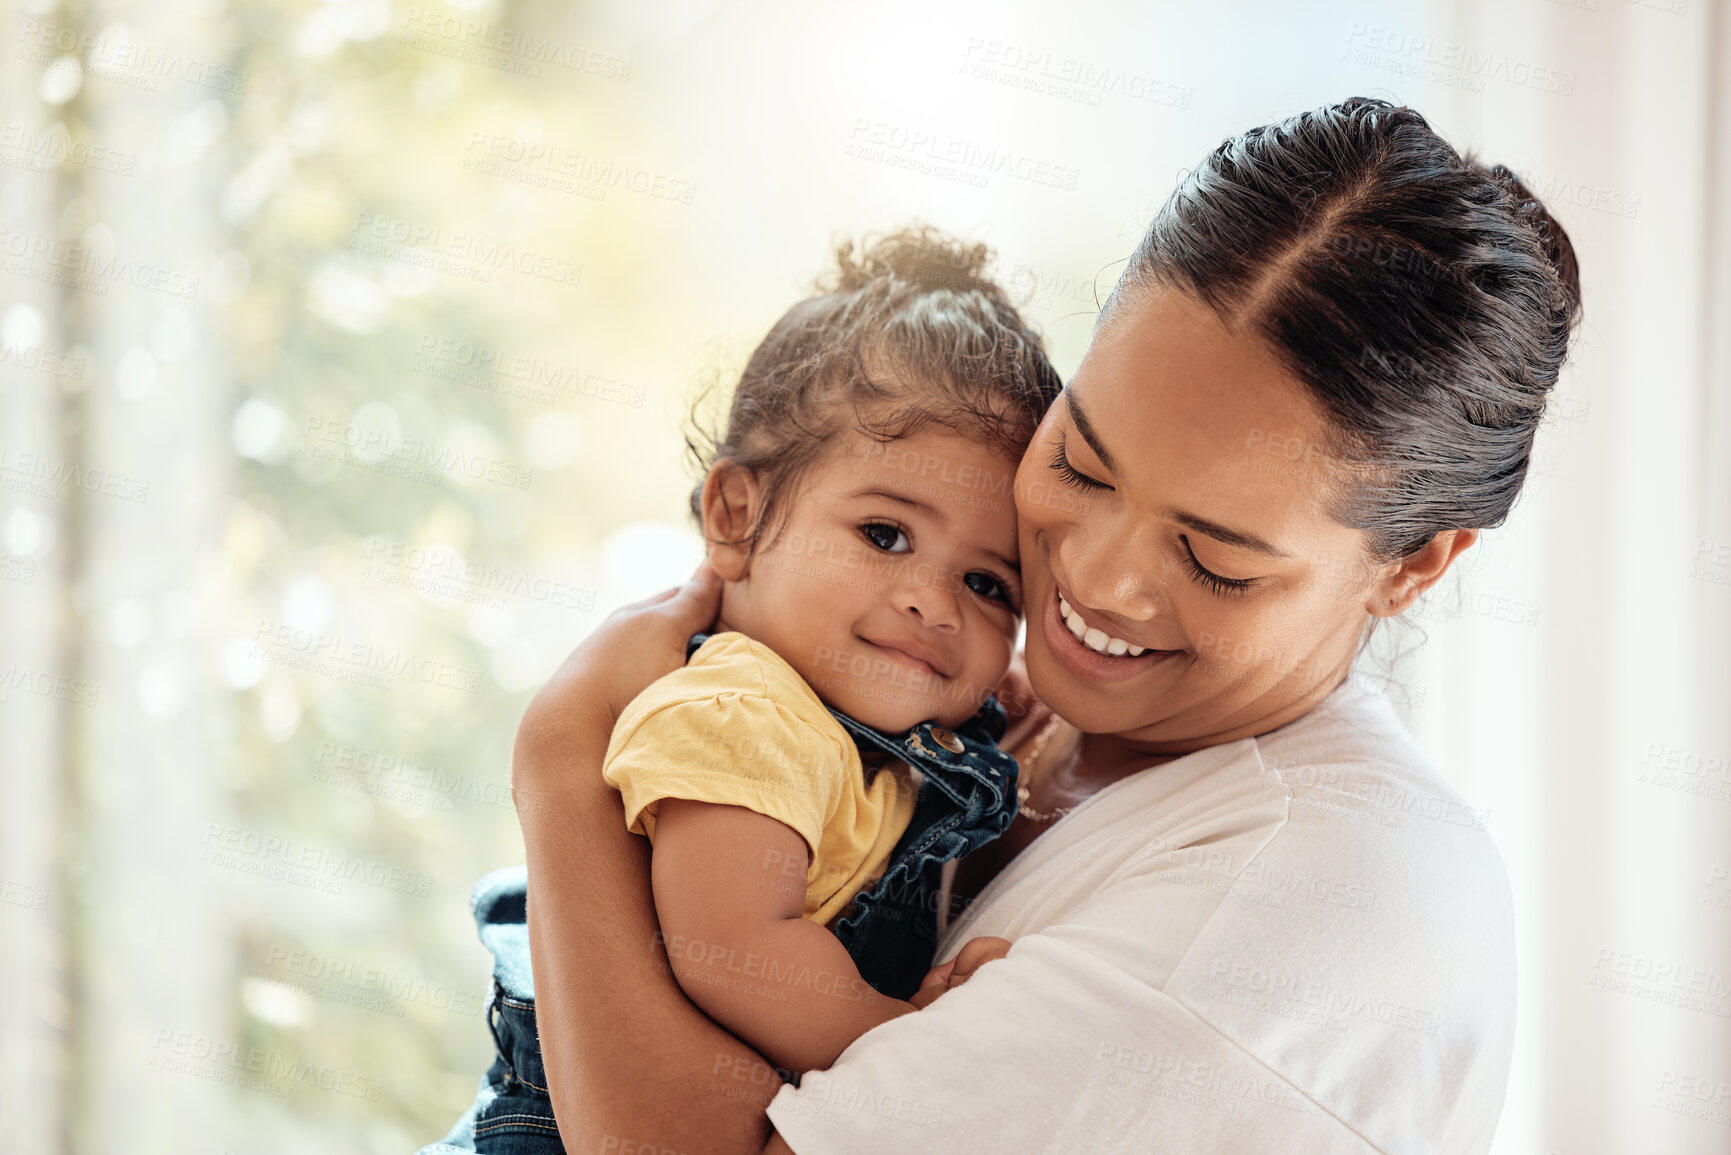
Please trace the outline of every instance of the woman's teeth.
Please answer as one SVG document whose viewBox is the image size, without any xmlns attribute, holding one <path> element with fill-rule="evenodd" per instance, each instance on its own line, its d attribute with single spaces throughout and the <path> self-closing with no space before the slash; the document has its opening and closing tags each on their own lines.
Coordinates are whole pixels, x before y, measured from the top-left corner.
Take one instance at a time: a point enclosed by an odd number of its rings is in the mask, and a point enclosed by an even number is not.
<svg viewBox="0 0 1731 1155">
<path fill-rule="evenodd" d="M 1110 636 L 1096 628 L 1088 627 L 1079 615 L 1074 612 L 1066 600 L 1060 594 L 1059 603 L 1061 617 L 1069 631 L 1090 650 L 1111 656 L 1125 656 L 1136 657 L 1146 652 L 1146 648 L 1129 644 L 1123 639 Z"/>
</svg>

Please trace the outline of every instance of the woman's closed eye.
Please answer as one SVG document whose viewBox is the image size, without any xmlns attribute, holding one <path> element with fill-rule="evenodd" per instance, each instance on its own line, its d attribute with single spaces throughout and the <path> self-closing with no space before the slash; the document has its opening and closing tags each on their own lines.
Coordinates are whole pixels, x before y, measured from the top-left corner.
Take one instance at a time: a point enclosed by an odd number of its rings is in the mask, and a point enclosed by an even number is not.
<svg viewBox="0 0 1731 1155">
<path fill-rule="evenodd" d="M 1217 595 L 1228 596 L 1238 595 L 1247 591 L 1253 584 L 1256 579 L 1237 579 L 1224 577 L 1206 569 L 1197 558 L 1186 536 L 1180 535 L 1179 540 L 1183 547 L 1184 560 L 1194 580 L 1208 588 Z"/>
<path fill-rule="evenodd" d="M 904 530 L 895 524 L 886 522 L 869 522 L 860 527 L 861 535 L 877 549 L 889 553 L 902 553 L 911 552 L 912 546 Z"/>
<path fill-rule="evenodd" d="M 1078 488 L 1096 490 L 1110 490 L 1112 486 L 1080 472 L 1070 461 L 1067 455 L 1063 441 L 1059 440 L 1055 447 L 1048 466 L 1058 473 L 1065 483 Z"/>
</svg>

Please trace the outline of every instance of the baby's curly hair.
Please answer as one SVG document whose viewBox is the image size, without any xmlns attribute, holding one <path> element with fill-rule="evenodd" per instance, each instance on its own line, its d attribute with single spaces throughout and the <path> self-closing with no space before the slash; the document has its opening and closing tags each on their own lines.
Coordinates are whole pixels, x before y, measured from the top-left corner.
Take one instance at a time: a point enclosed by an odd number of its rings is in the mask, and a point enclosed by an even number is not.
<svg viewBox="0 0 1731 1155">
<path fill-rule="evenodd" d="M 818 283 L 818 293 L 789 309 L 754 350 L 733 392 L 724 433 L 709 434 L 694 405 L 686 435 L 687 452 L 705 475 L 718 460 L 731 460 L 755 473 L 764 494 L 762 511 L 745 542 L 753 550 L 773 536 L 803 476 L 849 426 L 886 444 L 933 424 L 1000 448 L 1018 458 L 1063 385 L 1037 334 L 1027 326 L 1003 289 L 984 273 L 994 256 L 984 244 L 962 242 L 928 226 L 913 225 L 863 243 L 856 257 L 852 241 L 838 246 L 835 269 Z M 701 480 L 691 495 L 691 509 L 701 522 Z"/>
</svg>

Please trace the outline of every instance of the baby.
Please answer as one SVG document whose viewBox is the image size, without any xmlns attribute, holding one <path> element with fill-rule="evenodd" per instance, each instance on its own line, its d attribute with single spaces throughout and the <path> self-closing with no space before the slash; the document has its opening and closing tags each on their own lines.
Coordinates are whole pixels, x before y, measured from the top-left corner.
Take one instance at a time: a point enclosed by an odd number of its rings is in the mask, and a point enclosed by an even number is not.
<svg viewBox="0 0 1731 1155">
<path fill-rule="evenodd" d="M 924 229 L 894 233 L 855 256 L 844 244 L 832 284 L 785 313 L 751 356 L 733 397 L 725 432 L 700 459 L 708 469 L 692 500 L 724 592 L 714 634 L 695 641 L 687 665 L 650 686 L 623 712 L 612 734 L 603 774 L 622 794 L 629 828 L 651 839 L 654 898 L 673 973 L 691 999 L 720 1024 L 789 1072 L 827 1067 L 861 1033 L 927 1003 L 964 976 L 935 968 L 913 1001 L 887 996 L 862 978 L 861 895 L 898 862 L 933 859 L 923 834 L 948 804 L 927 776 L 972 773 L 1001 803 L 985 838 L 1003 831 L 1015 809 L 1015 761 L 994 745 L 1004 717 L 991 694 L 1009 668 L 1022 609 L 1012 481 L 1023 451 L 1062 383 L 1001 289 L 981 274 L 989 255 Z M 851 916 L 852 955 L 836 924 Z M 894 897 L 874 894 L 876 918 Z M 911 942 L 879 930 L 877 944 Z"/>
</svg>

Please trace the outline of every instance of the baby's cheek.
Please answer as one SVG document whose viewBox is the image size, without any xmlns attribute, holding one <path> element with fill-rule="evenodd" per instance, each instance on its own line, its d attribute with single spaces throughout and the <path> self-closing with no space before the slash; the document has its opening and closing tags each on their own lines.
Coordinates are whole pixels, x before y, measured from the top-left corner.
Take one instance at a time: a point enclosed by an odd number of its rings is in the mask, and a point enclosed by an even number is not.
<svg viewBox="0 0 1731 1155">
<path fill-rule="evenodd" d="M 969 705 L 975 710 L 1004 678 L 1008 670 L 1013 653 L 1014 640 L 993 636 L 980 647 L 977 655 L 970 663 L 965 683 L 970 689 Z"/>
</svg>

